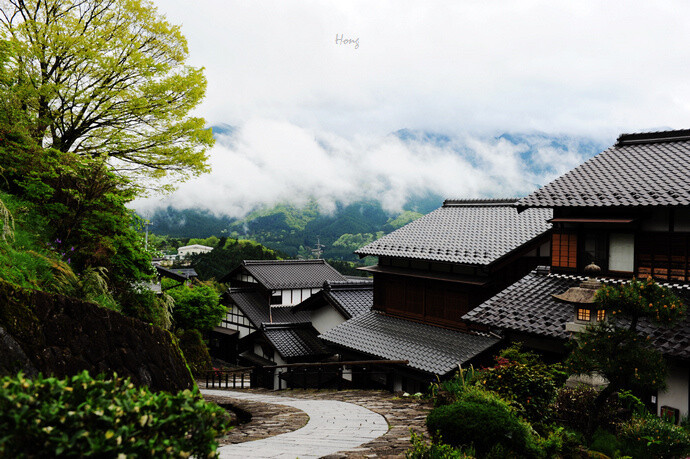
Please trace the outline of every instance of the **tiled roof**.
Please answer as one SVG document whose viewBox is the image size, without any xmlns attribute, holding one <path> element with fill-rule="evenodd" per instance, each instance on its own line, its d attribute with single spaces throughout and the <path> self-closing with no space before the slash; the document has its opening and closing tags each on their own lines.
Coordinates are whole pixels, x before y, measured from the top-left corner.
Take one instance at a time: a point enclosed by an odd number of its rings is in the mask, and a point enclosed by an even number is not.
<svg viewBox="0 0 690 459">
<path fill-rule="evenodd" d="M 318 337 L 318 333 L 311 324 L 264 324 L 263 329 L 264 334 L 278 352 L 284 358 L 309 357 L 324 356 L 332 353 Z"/>
<path fill-rule="evenodd" d="M 307 299 L 298 305 L 294 307 L 293 311 L 306 311 L 315 310 L 327 305 L 331 305 L 337 310 L 347 319 L 363 314 L 370 311 L 373 305 L 373 279 L 359 277 L 356 279 L 349 279 L 346 281 L 328 281 L 324 282 L 322 290 Z"/>
<path fill-rule="evenodd" d="M 552 338 L 567 339 L 569 334 L 565 329 L 565 324 L 573 320 L 573 304 L 558 302 L 551 295 L 562 293 L 571 287 L 579 286 L 586 277 L 549 273 L 548 267 L 540 267 L 463 316 L 463 320 L 501 329 L 513 330 Z M 658 326 L 641 319 L 638 325 L 639 330 L 652 336 L 652 342 L 663 354 L 690 360 L 690 317 L 672 328 Z M 686 304 L 690 304 L 690 286 L 663 283 L 681 297 Z M 624 282 L 603 279 L 604 282 L 616 283 Z"/>
<path fill-rule="evenodd" d="M 155 265 L 155 269 L 156 269 L 159 276 L 164 277 L 170 278 L 177 281 L 182 282 L 189 279 L 194 277 L 198 277 L 196 271 L 192 268 L 166 268 L 159 265 Z"/>
<path fill-rule="evenodd" d="M 340 324 L 319 336 L 325 341 L 357 351 L 385 359 L 400 360 L 408 360 L 410 367 L 433 374 L 443 375 L 456 369 L 458 364 L 462 364 L 499 342 L 496 338 L 469 334 L 388 316 L 372 311 Z"/>
<path fill-rule="evenodd" d="M 633 134 L 622 134 L 615 145 L 517 202 L 519 207 L 561 207 L 640 206 L 690 206 L 690 130 Z"/>
<path fill-rule="evenodd" d="M 345 277 L 328 264 L 322 259 L 316 260 L 244 260 L 242 265 L 256 280 L 266 288 L 270 290 L 300 288 L 320 288 L 325 280 L 345 280 Z"/>
<path fill-rule="evenodd" d="M 502 199 L 498 200 L 447 200 L 442 207 L 355 251 L 359 255 L 387 256 L 476 265 L 488 265 L 544 233 L 552 226 L 546 221 L 552 217 L 552 211 L 548 209 L 531 209 L 518 214 L 514 204 L 517 199 Z"/>
<path fill-rule="evenodd" d="M 269 305 L 267 299 L 254 290 L 247 288 L 240 289 L 229 289 L 228 296 L 247 317 L 256 328 L 260 328 L 262 324 L 271 322 L 271 318 L 269 315 Z M 305 312 L 292 313 L 291 307 L 272 307 L 271 312 L 273 323 L 306 323 L 310 322 L 309 314 Z"/>
<path fill-rule="evenodd" d="M 373 305 L 373 280 L 363 280 L 359 281 L 331 282 L 324 283 L 323 293 L 326 299 L 340 309 L 345 312 L 348 318 L 356 317 L 370 311 Z"/>
</svg>

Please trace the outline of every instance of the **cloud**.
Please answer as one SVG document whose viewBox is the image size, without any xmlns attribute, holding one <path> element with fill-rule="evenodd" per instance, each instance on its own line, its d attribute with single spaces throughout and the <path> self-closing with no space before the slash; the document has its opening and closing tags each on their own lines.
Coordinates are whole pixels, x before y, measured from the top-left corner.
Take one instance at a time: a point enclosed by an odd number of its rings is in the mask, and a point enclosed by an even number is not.
<svg viewBox="0 0 690 459">
<path fill-rule="evenodd" d="M 430 136 L 426 133 L 410 131 L 405 135 L 360 135 L 347 138 L 328 131 L 317 131 L 300 127 L 285 121 L 256 118 L 235 129 L 228 135 L 221 135 L 211 153 L 212 173 L 182 184 L 174 195 L 164 198 L 149 198 L 136 201 L 135 208 L 147 215 L 156 207 L 171 205 L 178 208 L 203 208 L 218 214 L 240 217 L 264 204 L 288 203 L 302 205 L 315 198 L 324 210 L 334 209 L 336 202 L 347 203 L 359 200 L 379 200 L 388 211 L 400 210 L 410 198 L 431 193 L 446 197 L 500 197 L 524 195 L 552 176 L 559 175 L 582 161 L 588 153 L 581 152 L 581 144 L 573 141 L 568 145 L 554 144 L 553 138 L 536 136 L 532 138 L 512 140 L 463 136 Z"/>
<path fill-rule="evenodd" d="M 687 77 L 690 47 L 684 47 L 690 27 L 690 3 L 679 0 L 652 2 L 637 0 L 621 2 L 546 0 L 494 0 L 372 2 L 355 0 L 332 2 L 297 0 L 250 2 L 242 0 L 203 0 L 190 7 L 189 0 L 158 0 L 159 10 L 180 25 L 190 44 L 190 63 L 204 67 L 209 82 L 207 97 L 199 111 L 211 123 L 242 124 L 253 118 L 284 120 L 309 129 L 331 131 L 347 136 L 366 134 L 384 135 L 403 127 L 458 133 L 494 134 L 506 131 L 564 133 L 602 137 L 659 126 L 685 128 L 690 114 L 690 82 Z M 336 35 L 359 39 L 359 48 L 336 44 Z"/>
</svg>

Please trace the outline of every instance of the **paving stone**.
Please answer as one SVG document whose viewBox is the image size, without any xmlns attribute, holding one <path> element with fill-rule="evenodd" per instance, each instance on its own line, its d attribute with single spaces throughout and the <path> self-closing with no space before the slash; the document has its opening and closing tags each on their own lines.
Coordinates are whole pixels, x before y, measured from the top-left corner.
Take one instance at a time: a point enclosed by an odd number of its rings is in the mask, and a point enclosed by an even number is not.
<svg viewBox="0 0 690 459">
<path fill-rule="evenodd" d="M 338 391 L 286 390 L 279 392 L 257 389 L 240 391 L 201 390 L 206 398 L 217 403 L 230 403 L 252 413 L 252 422 L 234 428 L 228 435 L 219 440 L 222 446 L 219 450 L 222 457 L 327 457 L 331 459 L 362 457 L 402 457 L 410 445 L 409 438 L 410 429 L 419 433 L 426 432 L 425 419 L 432 404 L 412 398 L 402 398 L 385 391 Z M 263 439 L 253 445 L 248 442 L 258 438 Z"/>
</svg>

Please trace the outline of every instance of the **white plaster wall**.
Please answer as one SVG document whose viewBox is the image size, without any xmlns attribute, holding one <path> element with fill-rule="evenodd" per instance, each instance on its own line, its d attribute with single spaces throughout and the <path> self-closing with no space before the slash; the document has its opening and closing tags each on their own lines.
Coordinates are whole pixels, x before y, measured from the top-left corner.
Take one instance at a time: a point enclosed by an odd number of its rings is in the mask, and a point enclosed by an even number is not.
<svg viewBox="0 0 690 459">
<path fill-rule="evenodd" d="M 346 319 L 342 314 L 329 305 L 330 306 L 325 306 L 313 311 L 310 318 L 313 326 L 319 333 L 323 333 L 344 322 Z"/>
<path fill-rule="evenodd" d="M 688 415 L 689 409 L 689 387 L 690 367 L 676 364 L 674 365 L 669 365 L 667 381 L 667 390 L 663 392 L 659 392 L 657 400 L 658 413 L 659 415 L 661 406 L 668 406 L 679 409 L 681 417 Z"/>
</svg>

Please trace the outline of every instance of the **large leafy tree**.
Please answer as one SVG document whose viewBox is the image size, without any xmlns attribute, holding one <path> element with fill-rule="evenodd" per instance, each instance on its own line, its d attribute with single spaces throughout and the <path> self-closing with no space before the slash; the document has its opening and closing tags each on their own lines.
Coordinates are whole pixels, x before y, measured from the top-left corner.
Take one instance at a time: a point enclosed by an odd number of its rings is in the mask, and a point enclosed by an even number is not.
<svg viewBox="0 0 690 459">
<path fill-rule="evenodd" d="M 188 53 L 186 41 L 177 26 L 169 25 L 148 0 L 1 0 L 0 5 L 0 36 L 10 48 L 9 58 L 3 70 L 2 84 L 9 87 L 15 105 L 26 117 L 31 135 L 39 145 L 92 158 L 106 159 L 109 166 L 124 174 L 157 178 L 173 173 L 176 180 L 207 171 L 205 151 L 214 143 L 209 129 L 204 129 L 204 120 L 187 115 L 203 98 L 206 82 L 201 70 L 184 64 Z"/>
<path fill-rule="evenodd" d="M 661 353 L 650 345 L 650 337 L 641 332 L 638 328 L 641 318 L 660 326 L 669 326 L 675 324 L 685 316 L 686 306 L 672 291 L 659 285 L 651 277 L 644 281 L 633 280 L 620 286 L 603 286 L 596 292 L 595 303 L 610 314 L 605 321 L 587 327 L 584 332 L 577 334 L 573 342 L 573 350 L 568 359 L 567 363 L 572 373 L 603 376 L 608 382 L 607 386 L 599 392 L 594 404 L 596 412 L 592 415 L 589 424 L 589 429 L 592 433 L 598 424 L 598 415 L 608 398 L 614 393 L 622 389 L 645 390 L 659 390 L 665 388 L 666 368 Z"/>
</svg>

